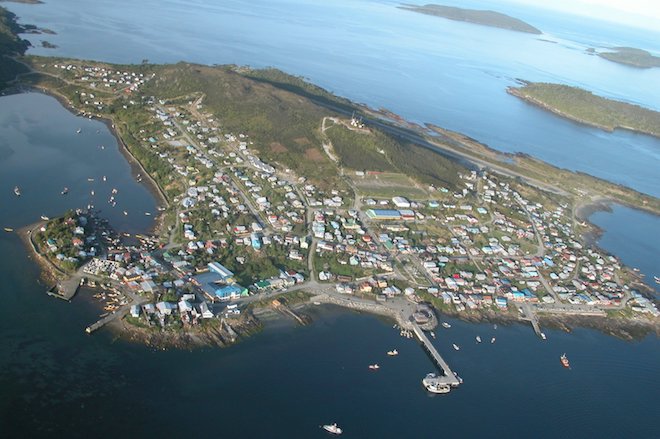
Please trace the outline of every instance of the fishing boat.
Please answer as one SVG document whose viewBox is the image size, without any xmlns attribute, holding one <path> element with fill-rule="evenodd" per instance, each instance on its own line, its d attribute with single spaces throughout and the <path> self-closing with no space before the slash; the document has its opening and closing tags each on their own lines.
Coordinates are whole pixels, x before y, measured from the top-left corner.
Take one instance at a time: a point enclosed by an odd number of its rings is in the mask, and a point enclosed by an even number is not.
<svg viewBox="0 0 660 439">
<path fill-rule="evenodd" d="M 461 350 L 460 349 L 460 347 L 458 345 L 454 344 L 452 344 L 453 348 L 457 351 Z"/>
<path fill-rule="evenodd" d="M 446 322 L 442 322 L 442 327 L 447 329 L 451 328 L 451 325 L 450 324 Z"/>
<path fill-rule="evenodd" d="M 565 353 L 560 356 L 560 358 L 561 364 L 566 368 L 570 368 L 570 364 L 568 359 Z"/>
<path fill-rule="evenodd" d="M 41 215 L 40 218 L 44 221 L 49 221 L 50 219 L 49 217 L 45 215 Z"/>
<path fill-rule="evenodd" d="M 480 336 L 476 336 L 476 341 L 477 343 L 481 343 L 482 341 L 481 337 Z"/>
<path fill-rule="evenodd" d="M 322 428 L 330 433 L 337 435 L 341 435 L 344 431 L 335 423 L 331 424 L 327 424 L 322 426 Z"/>
<path fill-rule="evenodd" d="M 370 370 L 377 370 L 381 367 L 377 364 L 373 364 L 368 366 Z"/>
<path fill-rule="evenodd" d="M 390 356 L 396 356 L 398 355 L 398 351 L 395 349 L 393 350 L 391 350 L 387 352 L 387 355 Z"/>
<path fill-rule="evenodd" d="M 495 336 L 494 338 L 493 336 L 491 339 L 491 344 L 494 344 L 496 340 Z"/>
<path fill-rule="evenodd" d="M 17 186 L 14 187 L 14 192 L 16 196 L 20 197 L 21 196 L 21 192 L 19 187 Z"/>
<path fill-rule="evenodd" d="M 13 228 L 9 227 L 4 227 L 4 231 L 8 233 L 13 232 L 14 230 Z"/>
<path fill-rule="evenodd" d="M 64 187 L 62 191 L 61 190 L 61 195 L 65 195 L 68 194 L 69 190 L 69 188 L 68 187 Z"/>
</svg>

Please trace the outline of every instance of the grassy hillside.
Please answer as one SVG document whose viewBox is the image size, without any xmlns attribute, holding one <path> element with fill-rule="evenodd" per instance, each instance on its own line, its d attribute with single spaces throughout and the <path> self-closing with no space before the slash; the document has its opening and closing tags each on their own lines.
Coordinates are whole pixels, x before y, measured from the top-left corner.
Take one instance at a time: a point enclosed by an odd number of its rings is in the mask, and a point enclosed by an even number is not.
<svg viewBox="0 0 660 439">
<path fill-rule="evenodd" d="M 660 113 L 638 106 L 597 96 L 588 91 L 578 88 L 560 84 L 542 83 L 527 83 L 526 85 L 516 88 L 512 87 L 508 89 L 510 93 L 534 104 L 576 121 L 598 127 L 610 131 L 616 128 L 624 128 L 660 137 Z"/>
<path fill-rule="evenodd" d="M 456 7 L 432 4 L 428 4 L 423 6 L 411 5 L 400 6 L 399 8 L 429 15 L 437 16 L 456 21 L 460 21 L 521 32 L 536 34 L 542 34 L 540 30 L 523 21 L 505 14 L 490 10 L 483 10 L 467 9 Z"/>
<path fill-rule="evenodd" d="M 393 172 L 400 172 L 407 175 L 420 182 L 438 186 L 455 187 L 458 183 L 458 173 L 465 171 L 458 163 L 422 147 L 398 140 L 377 130 L 372 130 L 372 134 L 350 130 L 342 125 L 336 125 L 326 129 L 326 134 L 333 144 L 334 150 L 342 165 L 352 169 Z"/>
</svg>

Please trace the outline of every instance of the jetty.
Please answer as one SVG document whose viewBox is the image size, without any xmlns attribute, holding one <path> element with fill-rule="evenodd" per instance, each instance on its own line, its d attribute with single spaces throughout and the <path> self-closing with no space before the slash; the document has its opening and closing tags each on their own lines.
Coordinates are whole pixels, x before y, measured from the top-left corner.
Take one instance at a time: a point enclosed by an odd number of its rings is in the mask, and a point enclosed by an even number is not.
<svg viewBox="0 0 660 439">
<path fill-rule="evenodd" d="M 441 384 L 449 385 L 452 387 L 456 387 L 461 384 L 461 381 L 456 374 L 456 373 L 451 370 L 447 362 L 442 357 L 423 331 L 416 322 L 412 322 L 412 327 L 414 333 L 429 356 L 442 373 L 442 375 L 437 377 L 436 381 Z"/>
<path fill-rule="evenodd" d="M 539 337 L 543 337 L 538 318 L 536 314 L 532 309 L 529 303 L 521 303 L 520 309 L 523 313 L 523 319 L 530 321 L 534 331 Z"/>
</svg>

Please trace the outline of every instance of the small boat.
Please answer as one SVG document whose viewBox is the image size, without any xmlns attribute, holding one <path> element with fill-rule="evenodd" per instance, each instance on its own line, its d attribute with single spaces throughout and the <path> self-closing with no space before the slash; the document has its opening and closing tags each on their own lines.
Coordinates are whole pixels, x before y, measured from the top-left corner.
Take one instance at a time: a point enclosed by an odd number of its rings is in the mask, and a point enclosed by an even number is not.
<svg viewBox="0 0 660 439">
<path fill-rule="evenodd" d="M 566 368 L 570 368 L 570 364 L 568 358 L 567 358 L 565 353 L 560 356 L 560 358 L 561 364 Z"/>
<path fill-rule="evenodd" d="M 4 231 L 9 233 L 14 231 L 14 229 L 10 227 L 6 227 L 5 226 Z"/>
<path fill-rule="evenodd" d="M 21 196 L 21 192 L 19 187 L 17 186 L 14 187 L 14 192 L 16 196 L 20 197 Z"/>
<path fill-rule="evenodd" d="M 117 194 L 118 190 L 115 188 L 112 189 L 112 194 L 115 195 L 113 194 Z"/>
<path fill-rule="evenodd" d="M 102 179 L 105 183 L 107 181 L 107 177 L 105 176 L 103 176 Z"/>
<path fill-rule="evenodd" d="M 96 180 L 93 178 L 88 178 L 87 181 L 89 182 L 93 182 Z"/>
<path fill-rule="evenodd" d="M 147 216 L 151 216 L 151 213 L 149 212 L 145 212 L 146 217 Z"/>
<path fill-rule="evenodd" d="M 128 214 L 128 212 L 127 211 L 123 211 L 123 213 L 126 217 Z"/>
<path fill-rule="evenodd" d="M 79 128 L 76 130 L 76 134 L 80 134 L 82 130 L 83 129 Z"/>
<path fill-rule="evenodd" d="M 452 344 L 453 348 L 457 351 L 461 350 L 460 349 L 460 347 L 458 345 L 454 344 Z"/>
<path fill-rule="evenodd" d="M 337 435 L 341 435 L 344 431 L 335 423 L 331 424 L 327 424 L 322 426 L 322 428 L 330 433 Z"/>
<path fill-rule="evenodd" d="M 92 191 L 90 192 L 93 197 L 95 195 L 95 191 L 94 190 L 90 190 Z"/>
<path fill-rule="evenodd" d="M 540 335 L 543 340 L 547 340 L 547 338 L 545 334 L 546 333 L 541 332 Z"/>
<path fill-rule="evenodd" d="M 482 341 L 481 337 L 480 336 L 476 336 L 476 341 L 477 343 L 481 343 Z"/>
<path fill-rule="evenodd" d="M 497 324 L 494 324 L 493 327 L 494 330 L 497 330 Z"/>
<path fill-rule="evenodd" d="M 431 330 L 430 334 L 433 339 L 437 338 L 436 337 L 435 333 L 432 331 Z"/>
<path fill-rule="evenodd" d="M 448 329 L 452 327 L 451 326 L 450 324 L 446 322 L 442 322 L 442 324 L 441 324 L 444 328 Z"/>
<path fill-rule="evenodd" d="M 68 187 L 64 187 L 62 191 L 61 190 L 61 195 L 65 195 L 68 194 L 69 190 Z"/>
<path fill-rule="evenodd" d="M 50 219 L 49 217 L 45 215 L 41 215 L 40 218 L 44 221 L 49 221 Z"/>
<path fill-rule="evenodd" d="M 657 284 L 660 284 L 660 277 L 656 276 L 654 276 L 654 279 Z"/>
<path fill-rule="evenodd" d="M 381 367 L 377 364 L 373 364 L 368 366 L 370 370 L 377 370 Z"/>
<path fill-rule="evenodd" d="M 391 350 L 387 352 L 387 355 L 390 356 L 396 356 L 398 355 L 398 351 L 395 349 L 393 350 Z"/>
<path fill-rule="evenodd" d="M 496 340 L 495 336 L 494 338 L 493 336 L 491 339 L 491 344 L 494 344 Z"/>
<path fill-rule="evenodd" d="M 439 381 L 439 377 L 433 373 L 429 373 L 422 381 L 422 383 L 428 392 L 436 394 L 444 394 L 449 393 L 451 389 L 449 385 Z"/>
</svg>

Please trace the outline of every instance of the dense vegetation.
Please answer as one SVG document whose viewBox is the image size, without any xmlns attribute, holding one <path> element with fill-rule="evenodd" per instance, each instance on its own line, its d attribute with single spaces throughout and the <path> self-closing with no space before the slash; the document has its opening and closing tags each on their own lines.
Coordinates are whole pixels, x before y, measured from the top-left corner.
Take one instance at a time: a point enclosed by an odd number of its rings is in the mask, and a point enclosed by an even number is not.
<svg viewBox="0 0 660 439">
<path fill-rule="evenodd" d="M 515 88 L 509 88 L 509 92 L 514 95 L 561 115 L 580 122 L 596 126 L 610 131 L 616 128 L 624 128 L 660 137 L 660 113 L 634 105 L 597 96 L 588 91 L 578 88 L 560 84 L 542 83 L 527 83 L 523 87 Z"/>
<path fill-rule="evenodd" d="M 606 52 L 598 53 L 598 56 L 614 62 L 640 68 L 645 68 L 660 67 L 660 57 L 655 56 L 645 50 L 627 47 L 618 47 L 613 49 L 613 52 Z"/>
<path fill-rule="evenodd" d="M 18 35 L 23 29 L 17 22 L 15 14 L 0 6 L 0 90 L 4 88 L 7 82 L 13 80 L 17 74 L 28 71 L 23 65 L 9 58 L 11 56 L 20 55 L 24 53 L 30 45 L 29 41 L 21 39 Z"/>
<path fill-rule="evenodd" d="M 499 12 L 488 10 L 478 10 L 432 4 L 422 5 L 424 6 L 408 5 L 400 6 L 401 9 L 409 10 L 415 12 L 441 17 L 456 21 L 460 21 L 521 32 L 537 34 L 542 34 L 540 30 L 523 21 Z"/>
</svg>

